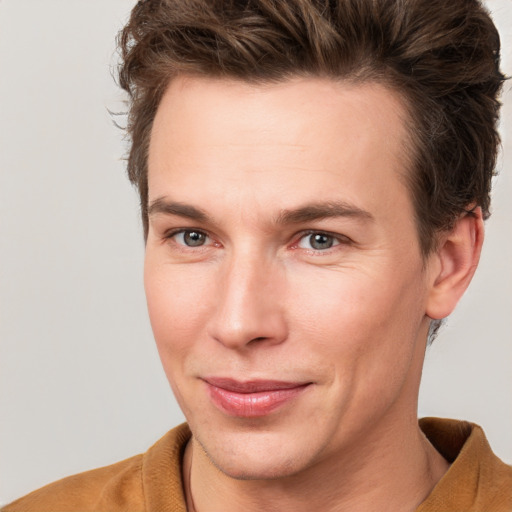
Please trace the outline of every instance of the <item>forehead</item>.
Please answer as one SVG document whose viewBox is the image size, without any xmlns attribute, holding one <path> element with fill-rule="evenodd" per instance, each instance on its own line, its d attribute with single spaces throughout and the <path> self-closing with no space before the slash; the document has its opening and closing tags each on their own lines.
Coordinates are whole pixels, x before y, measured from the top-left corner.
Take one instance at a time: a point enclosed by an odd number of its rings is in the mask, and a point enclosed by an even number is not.
<svg viewBox="0 0 512 512">
<path fill-rule="evenodd" d="M 320 196 L 329 201 L 346 200 L 352 203 L 369 202 L 389 191 L 388 201 L 397 193 L 404 194 L 404 176 L 408 169 L 407 151 L 406 109 L 400 97 L 394 92 L 376 83 L 353 84 L 318 78 L 298 78 L 275 84 L 255 85 L 239 81 L 191 77 L 180 77 L 171 82 L 161 102 L 154 122 L 149 151 L 149 201 L 168 195 L 182 194 L 181 200 L 211 203 L 214 196 L 223 204 L 256 205 L 263 202 L 265 209 L 274 204 L 287 209 Z M 371 205 L 360 205 L 367 210 Z"/>
</svg>

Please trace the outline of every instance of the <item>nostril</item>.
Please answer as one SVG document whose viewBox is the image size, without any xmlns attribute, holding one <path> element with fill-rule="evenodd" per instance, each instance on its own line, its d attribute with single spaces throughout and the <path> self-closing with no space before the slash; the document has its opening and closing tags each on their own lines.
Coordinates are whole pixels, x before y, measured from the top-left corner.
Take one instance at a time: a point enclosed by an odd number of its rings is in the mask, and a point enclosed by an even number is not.
<svg viewBox="0 0 512 512">
<path fill-rule="evenodd" d="M 257 342 L 266 340 L 268 338 L 264 337 L 257 337 L 253 339 L 248 343 L 250 343 Z"/>
</svg>

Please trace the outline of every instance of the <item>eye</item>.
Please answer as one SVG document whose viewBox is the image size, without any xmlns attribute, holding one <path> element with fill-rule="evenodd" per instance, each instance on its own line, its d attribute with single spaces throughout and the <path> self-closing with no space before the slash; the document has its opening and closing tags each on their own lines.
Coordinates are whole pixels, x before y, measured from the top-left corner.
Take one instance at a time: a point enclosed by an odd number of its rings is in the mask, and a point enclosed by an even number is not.
<svg viewBox="0 0 512 512">
<path fill-rule="evenodd" d="M 178 244 L 183 245 L 189 247 L 199 247 L 205 245 L 209 240 L 208 235 L 203 232 L 195 230 L 183 230 L 169 234 L 169 238 L 173 238 Z"/>
<path fill-rule="evenodd" d="M 332 247 L 340 244 L 340 241 L 335 236 L 320 232 L 313 232 L 305 235 L 301 238 L 297 246 L 303 249 L 312 249 L 316 251 L 320 251 L 329 249 Z"/>
</svg>

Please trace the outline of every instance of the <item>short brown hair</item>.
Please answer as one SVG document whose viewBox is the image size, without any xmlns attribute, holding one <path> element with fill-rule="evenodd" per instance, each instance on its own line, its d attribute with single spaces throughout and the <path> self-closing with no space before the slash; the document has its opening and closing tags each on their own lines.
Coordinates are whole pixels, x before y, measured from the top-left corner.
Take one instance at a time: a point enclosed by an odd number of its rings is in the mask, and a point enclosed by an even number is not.
<svg viewBox="0 0 512 512">
<path fill-rule="evenodd" d="M 494 172 L 499 142 L 497 123 L 500 103 L 497 98 L 504 79 L 499 67 L 500 51 L 499 35 L 488 13 L 478 0 L 142 0 L 134 8 L 128 23 L 118 36 L 122 62 L 119 69 L 119 83 L 129 94 L 128 133 L 131 143 L 128 161 L 128 177 L 139 188 L 145 236 L 148 228 L 147 209 L 148 204 L 147 159 L 152 124 L 162 96 L 170 81 L 179 74 L 232 78 L 255 82 L 283 81 L 294 76 L 322 76 L 340 80 L 381 82 L 401 93 L 408 108 L 413 128 L 412 168 L 409 178 L 422 252 L 427 255 L 435 245 L 436 233 L 452 226 L 456 218 L 472 206 L 480 206 L 486 219 L 489 215 L 491 182 Z"/>
</svg>

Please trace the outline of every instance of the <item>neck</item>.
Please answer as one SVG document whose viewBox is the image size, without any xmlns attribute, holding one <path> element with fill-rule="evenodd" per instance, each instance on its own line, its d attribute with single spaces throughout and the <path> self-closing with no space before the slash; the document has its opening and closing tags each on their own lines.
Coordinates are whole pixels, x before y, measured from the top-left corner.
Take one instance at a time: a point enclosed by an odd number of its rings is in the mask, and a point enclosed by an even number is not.
<svg viewBox="0 0 512 512">
<path fill-rule="evenodd" d="M 199 444 L 192 439 L 186 449 L 184 461 L 184 478 L 189 512 L 233 512 L 243 510 L 249 512 L 263 510 L 271 512 L 292 510 L 298 512 L 316 510 L 331 512 L 346 510 L 353 512 L 381 512 L 388 509 L 397 512 L 413 512 L 427 496 L 448 468 L 448 464 L 426 439 L 414 419 L 408 426 L 393 424 L 380 424 L 378 431 L 360 433 L 364 443 L 354 443 L 358 447 L 339 454 L 334 460 L 325 460 L 294 475 L 270 480 L 238 480 L 225 475 L 211 463 Z"/>
</svg>

